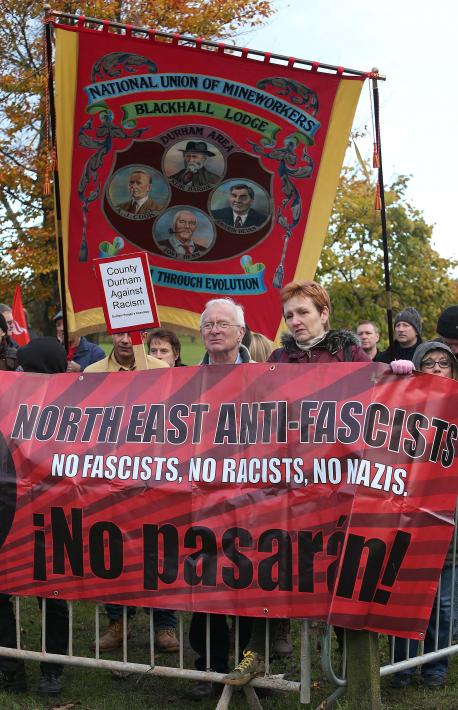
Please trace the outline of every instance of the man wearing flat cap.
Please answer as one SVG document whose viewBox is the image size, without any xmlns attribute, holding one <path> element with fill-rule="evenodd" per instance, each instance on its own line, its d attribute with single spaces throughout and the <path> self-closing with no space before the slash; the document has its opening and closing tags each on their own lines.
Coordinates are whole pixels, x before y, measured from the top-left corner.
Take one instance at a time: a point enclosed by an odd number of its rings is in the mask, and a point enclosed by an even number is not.
<svg viewBox="0 0 458 710">
<path fill-rule="evenodd" d="M 214 186 L 220 180 L 220 176 L 208 170 L 205 166 L 207 159 L 217 154 L 209 150 L 205 141 L 188 141 L 185 148 L 180 150 L 183 154 L 184 168 L 170 177 L 171 182 L 176 186 L 183 190 L 196 192 L 207 189 Z"/>
</svg>

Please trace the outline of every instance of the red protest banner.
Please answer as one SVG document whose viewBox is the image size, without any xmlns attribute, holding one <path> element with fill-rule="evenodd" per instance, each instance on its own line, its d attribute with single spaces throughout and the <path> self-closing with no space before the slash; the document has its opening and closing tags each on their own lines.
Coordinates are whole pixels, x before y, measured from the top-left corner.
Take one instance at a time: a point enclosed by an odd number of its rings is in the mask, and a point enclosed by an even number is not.
<svg viewBox="0 0 458 710">
<path fill-rule="evenodd" d="M 313 278 L 323 243 L 354 112 L 365 77 L 305 68 L 292 62 L 258 61 L 247 52 L 238 57 L 231 48 L 214 50 L 201 41 L 163 41 L 147 30 L 118 34 L 105 23 L 97 28 L 80 17 L 74 25 L 54 23 L 56 38 L 56 110 L 59 181 L 62 209 L 62 231 L 69 331 L 83 333 L 105 328 L 91 267 L 92 260 L 140 250 L 147 251 L 162 323 L 180 324 L 197 330 L 204 303 L 215 296 L 232 295 L 243 304 L 249 326 L 274 340 L 281 321 L 277 310 L 278 289 L 299 274 L 301 278 Z"/>
<path fill-rule="evenodd" d="M 198 367 L 128 373 L 48 376 L 1 372 L 3 397 L 0 402 L 1 460 L 0 589 L 10 593 L 117 602 L 145 606 L 272 617 L 309 617 L 356 629 L 363 628 L 417 638 L 425 630 L 453 526 L 453 513 L 458 487 L 453 465 L 457 435 L 456 382 L 431 376 L 395 377 L 381 364 L 300 365 L 264 364 Z"/>
<path fill-rule="evenodd" d="M 20 286 L 16 284 L 12 306 L 12 311 L 14 323 L 12 332 L 12 336 L 19 346 L 25 345 L 30 341 L 30 337 L 28 331 L 26 316 L 23 306 Z"/>
</svg>

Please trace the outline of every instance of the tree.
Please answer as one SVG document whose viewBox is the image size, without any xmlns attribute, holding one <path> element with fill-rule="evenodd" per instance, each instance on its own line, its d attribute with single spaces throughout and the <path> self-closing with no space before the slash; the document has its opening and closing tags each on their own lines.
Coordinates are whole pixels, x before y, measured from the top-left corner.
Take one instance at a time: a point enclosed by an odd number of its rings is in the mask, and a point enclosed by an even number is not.
<svg viewBox="0 0 458 710">
<path fill-rule="evenodd" d="M 374 210 L 375 187 L 357 168 L 345 168 L 341 176 L 327 237 L 317 272 L 317 279 L 329 288 L 333 309 L 332 326 L 355 328 L 360 320 L 366 319 L 376 321 L 382 329 L 383 341 L 387 345 L 386 310 L 380 213 Z M 450 275 L 450 269 L 457 264 L 441 257 L 431 246 L 432 227 L 425 222 L 421 212 L 410 204 L 406 196 L 409 178 L 398 175 L 385 191 L 393 314 L 407 306 L 414 306 L 422 314 L 425 337 L 434 337 L 438 314 L 447 305 L 458 302 L 458 283 Z"/>
<path fill-rule="evenodd" d="M 46 156 L 46 124 L 45 75 L 43 55 L 43 4 L 35 1 L 25 0 L 3 0 L 0 9 L 0 159 L 0 217 L 2 227 L 0 245 L 0 301 L 11 302 L 15 284 L 22 283 L 24 300 L 39 330 L 46 330 L 54 310 L 59 303 L 56 268 L 57 264 L 52 197 L 43 196 Z M 89 17 L 113 20 L 206 38 L 225 38 L 263 22 L 273 12 L 271 0 L 202 0 L 198 4 L 193 0 L 115 0 L 94 0 L 90 2 L 64 2 L 57 0 L 53 5 L 53 10 L 74 13 L 78 10 Z"/>
</svg>

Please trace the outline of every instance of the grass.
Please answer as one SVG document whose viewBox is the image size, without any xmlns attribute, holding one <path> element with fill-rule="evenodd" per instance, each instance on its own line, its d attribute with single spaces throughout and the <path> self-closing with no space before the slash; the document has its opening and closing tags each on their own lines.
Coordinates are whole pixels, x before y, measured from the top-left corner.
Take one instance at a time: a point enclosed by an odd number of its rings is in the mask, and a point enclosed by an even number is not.
<svg viewBox="0 0 458 710">
<path fill-rule="evenodd" d="M 193 339 L 188 335 L 182 335 L 180 339 L 182 346 L 182 353 L 181 357 L 183 362 L 188 365 L 192 365 L 200 363 L 205 353 L 205 350 L 199 336 Z"/>
<path fill-rule="evenodd" d="M 31 693 L 15 695 L 0 693 L 0 709 L 5 710 L 49 710 L 53 708 L 63 710 L 150 710 L 198 708 L 202 710 L 209 710 L 215 707 L 217 698 L 197 703 L 188 698 L 187 694 L 193 682 L 139 675 L 132 675 L 122 678 L 115 678 L 109 671 L 66 667 L 64 689 L 59 699 L 41 699 L 32 692 L 39 680 L 39 665 L 34 662 L 26 662 Z M 451 657 L 447 687 L 437 690 L 426 689 L 418 683 L 406 689 L 398 690 L 390 688 L 389 678 L 382 679 L 382 710 L 458 710 L 458 658 Z M 89 657 L 94 654 L 90 649 L 94 636 L 94 604 L 78 603 L 74 605 L 74 654 Z M 139 609 L 132 623 L 132 634 L 128 646 L 128 660 L 148 664 L 148 616 Z M 27 599 L 21 605 L 21 623 L 24 648 L 35 650 L 40 649 L 40 616 L 35 599 Z M 316 708 L 335 689 L 323 679 L 315 642 L 312 637 L 313 656 L 312 667 L 312 708 Z M 275 661 L 272 665 L 272 673 L 285 673 L 290 680 L 300 680 L 299 651 L 299 625 L 293 621 L 294 654 L 290 659 Z M 284 693 L 262 701 L 263 706 L 269 710 L 293 710 L 299 707 L 298 695 Z M 157 665 L 177 665 L 179 654 L 157 654 L 156 661 Z M 231 704 L 234 710 L 240 710 L 247 707 L 243 693 L 238 692 Z M 185 667 L 192 668 L 194 655 L 186 642 L 185 651 Z M 122 660 L 121 651 L 103 655 L 103 658 Z M 387 662 L 387 643 L 381 638 L 382 659 Z M 343 695 L 334 707 L 344 710 L 348 708 Z M 185 643 L 187 638 L 188 613 L 185 617 Z M 101 628 L 106 624 L 104 617 L 101 613 Z"/>
</svg>

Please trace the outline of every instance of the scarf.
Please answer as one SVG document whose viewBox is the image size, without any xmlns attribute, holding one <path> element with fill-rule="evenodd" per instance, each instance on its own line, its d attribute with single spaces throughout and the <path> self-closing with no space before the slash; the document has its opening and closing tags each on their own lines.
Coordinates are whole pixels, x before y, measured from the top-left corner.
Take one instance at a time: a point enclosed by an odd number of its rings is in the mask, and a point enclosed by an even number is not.
<svg viewBox="0 0 458 710">
<path fill-rule="evenodd" d="M 304 351 L 308 351 L 310 350 L 325 339 L 329 332 L 330 331 L 326 331 L 321 335 L 316 337 L 306 343 L 300 343 L 295 340 L 295 342 L 298 348 Z"/>
</svg>

